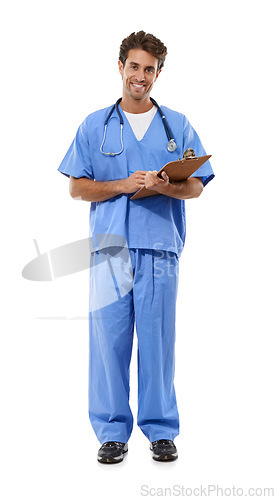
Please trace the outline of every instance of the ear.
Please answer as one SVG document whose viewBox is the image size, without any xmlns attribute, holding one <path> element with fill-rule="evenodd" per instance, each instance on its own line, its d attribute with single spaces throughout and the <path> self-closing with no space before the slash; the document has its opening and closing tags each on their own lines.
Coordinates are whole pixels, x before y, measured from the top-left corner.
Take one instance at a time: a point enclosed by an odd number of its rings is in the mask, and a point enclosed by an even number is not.
<svg viewBox="0 0 275 500">
<path fill-rule="evenodd" d="M 123 69 L 124 67 L 122 61 L 118 60 L 118 65 L 119 71 L 121 76 L 123 76 Z"/>
</svg>

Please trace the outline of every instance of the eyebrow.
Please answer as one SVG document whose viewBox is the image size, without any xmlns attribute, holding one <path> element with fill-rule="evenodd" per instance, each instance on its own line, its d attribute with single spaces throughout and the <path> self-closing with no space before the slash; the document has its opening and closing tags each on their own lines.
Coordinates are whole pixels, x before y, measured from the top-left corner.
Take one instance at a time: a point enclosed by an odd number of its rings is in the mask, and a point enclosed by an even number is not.
<svg viewBox="0 0 275 500">
<path fill-rule="evenodd" d="M 140 64 L 133 61 L 134 62 L 129 62 L 130 65 L 133 65 L 140 66 Z M 155 67 L 153 66 L 148 66 L 144 69 L 151 69 L 155 70 Z"/>
</svg>

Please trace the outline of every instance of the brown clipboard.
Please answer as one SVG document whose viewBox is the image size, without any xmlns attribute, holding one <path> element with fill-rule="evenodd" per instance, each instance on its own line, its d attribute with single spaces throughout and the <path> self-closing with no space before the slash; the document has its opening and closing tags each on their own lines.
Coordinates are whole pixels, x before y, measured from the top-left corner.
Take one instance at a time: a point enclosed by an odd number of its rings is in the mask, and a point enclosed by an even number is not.
<svg viewBox="0 0 275 500">
<path fill-rule="evenodd" d="M 175 182 L 179 182 L 187 179 L 191 175 L 207 161 L 212 155 L 208 155 L 206 156 L 196 157 L 192 157 L 184 159 L 180 159 L 176 161 L 170 162 L 165 165 L 159 170 L 158 174 L 159 178 L 164 170 L 168 176 L 170 181 Z M 132 200 L 161 194 L 159 192 L 141 187 L 130 199 Z"/>
</svg>

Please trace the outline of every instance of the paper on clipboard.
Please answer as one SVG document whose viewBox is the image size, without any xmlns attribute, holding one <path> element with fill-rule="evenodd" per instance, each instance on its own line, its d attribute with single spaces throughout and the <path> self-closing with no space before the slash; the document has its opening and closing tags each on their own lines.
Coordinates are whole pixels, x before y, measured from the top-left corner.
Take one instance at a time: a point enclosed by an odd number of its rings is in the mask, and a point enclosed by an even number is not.
<svg viewBox="0 0 275 500">
<path fill-rule="evenodd" d="M 178 182 L 182 181 L 186 179 L 191 175 L 207 161 L 212 155 L 205 155 L 207 156 L 195 157 L 191 157 L 184 159 L 180 159 L 176 161 L 170 162 L 165 165 L 159 170 L 158 174 L 159 178 L 164 170 L 168 176 L 170 181 L 174 182 Z M 159 192 L 141 187 L 130 199 L 132 200 L 161 194 Z"/>
</svg>

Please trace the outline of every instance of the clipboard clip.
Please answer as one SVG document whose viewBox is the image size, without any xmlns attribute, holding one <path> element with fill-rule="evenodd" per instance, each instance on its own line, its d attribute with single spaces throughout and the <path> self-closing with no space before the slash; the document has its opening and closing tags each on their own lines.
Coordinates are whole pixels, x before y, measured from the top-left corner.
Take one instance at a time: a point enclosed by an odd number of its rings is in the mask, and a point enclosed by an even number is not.
<svg viewBox="0 0 275 500">
<path fill-rule="evenodd" d="M 195 154 L 194 150 L 192 148 L 188 148 L 188 150 L 187 148 L 183 154 L 182 159 L 179 158 L 179 162 L 181 160 L 186 160 L 191 159 L 195 160 L 196 159 L 197 161 L 198 157 Z"/>
</svg>

